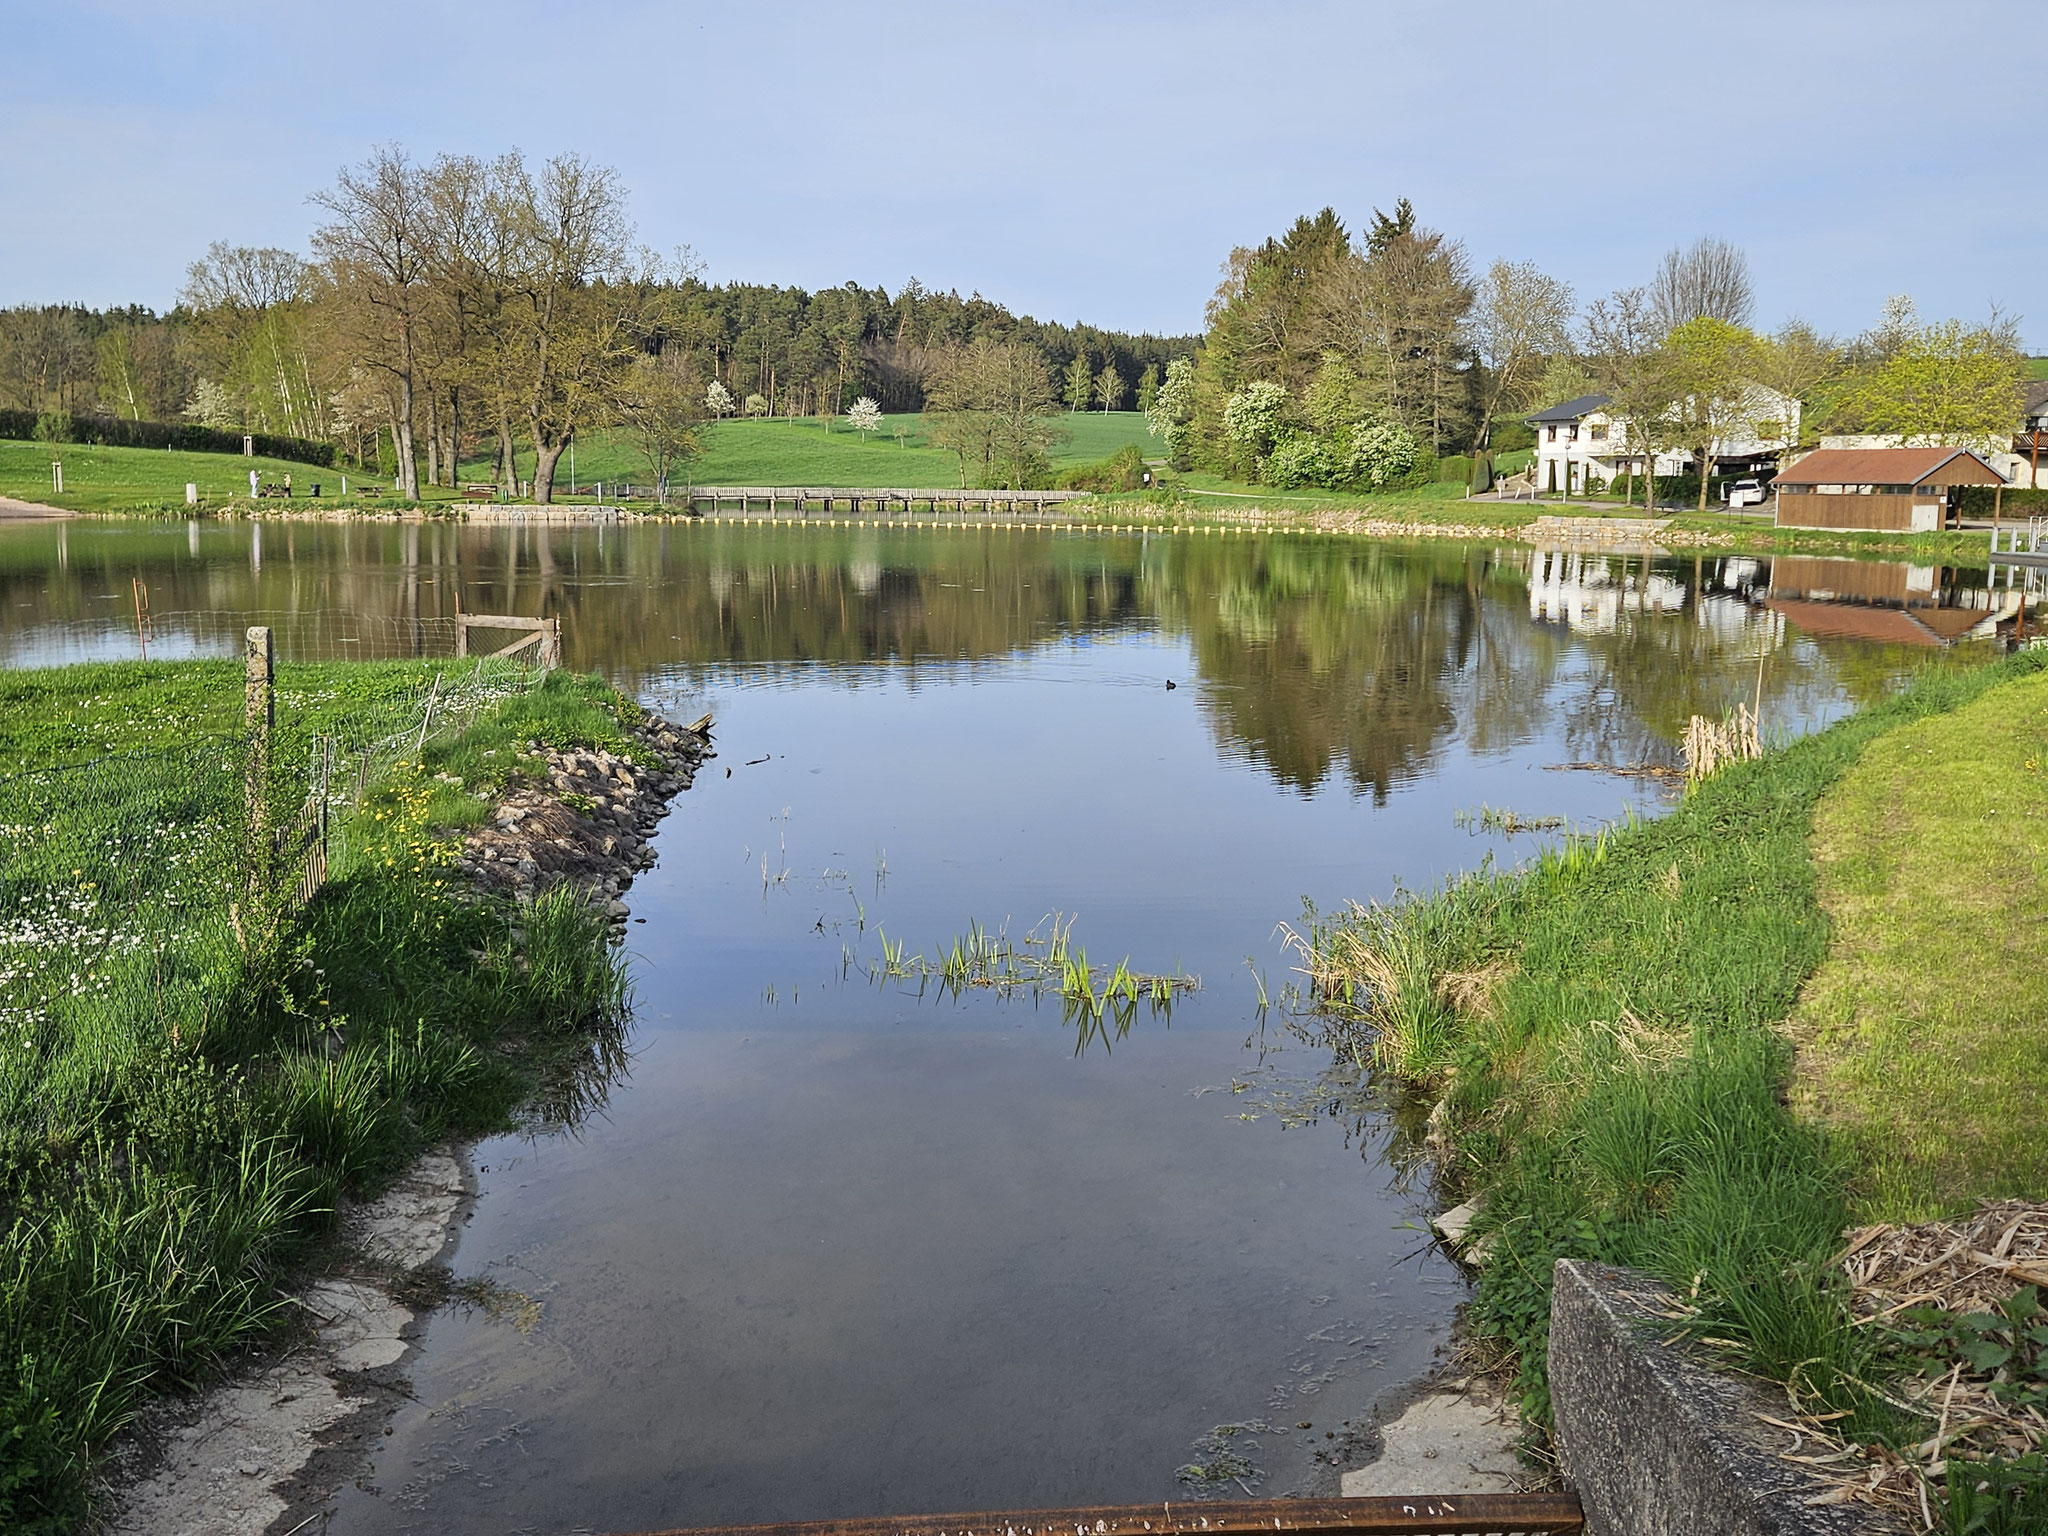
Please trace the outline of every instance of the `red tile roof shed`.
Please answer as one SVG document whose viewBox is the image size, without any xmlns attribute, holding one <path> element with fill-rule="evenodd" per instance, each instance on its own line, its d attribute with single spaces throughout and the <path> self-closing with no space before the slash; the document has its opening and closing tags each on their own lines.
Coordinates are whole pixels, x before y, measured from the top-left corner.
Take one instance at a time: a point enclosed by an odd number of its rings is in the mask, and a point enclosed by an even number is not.
<svg viewBox="0 0 2048 1536">
<path fill-rule="evenodd" d="M 1781 472 L 1776 483 L 1781 488 L 1821 484 L 1966 484 L 2003 485 L 2003 476 L 1969 450 L 1947 447 L 1817 450 Z"/>
</svg>

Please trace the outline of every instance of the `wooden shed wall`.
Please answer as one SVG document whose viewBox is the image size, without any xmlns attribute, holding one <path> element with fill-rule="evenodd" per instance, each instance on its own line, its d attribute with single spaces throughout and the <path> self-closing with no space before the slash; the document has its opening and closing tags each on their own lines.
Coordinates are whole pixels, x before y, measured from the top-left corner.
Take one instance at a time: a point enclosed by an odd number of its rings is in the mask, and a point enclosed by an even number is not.
<svg viewBox="0 0 2048 1536">
<path fill-rule="evenodd" d="M 1910 566 L 1899 562 L 1784 556 L 1772 559 L 1771 596 L 1798 599 L 1825 592 L 1835 599 L 1906 604 L 1914 598 L 1932 602 L 1931 592 L 1910 593 L 1907 584 Z"/>
<path fill-rule="evenodd" d="M 1927 504 L 1930 498 L 1893 495 L 1830 494 L 1798 493 L 1781 488 L 1777 497 L 1777 525 L 1782 526 L 1846 530 L 1903 531 L 1911 530 L 1911 510 L 1916 503 Z"/>
</svg>

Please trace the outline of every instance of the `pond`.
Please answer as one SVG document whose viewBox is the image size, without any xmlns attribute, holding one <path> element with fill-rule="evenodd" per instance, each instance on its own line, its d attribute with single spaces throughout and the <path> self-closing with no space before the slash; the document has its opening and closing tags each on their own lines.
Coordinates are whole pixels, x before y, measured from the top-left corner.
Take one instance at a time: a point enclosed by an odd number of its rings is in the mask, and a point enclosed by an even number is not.
<svg viewBox="0 0 2048 1536">
<path fill-rule="evenodd" d="M 1397 1098 L 1288 1031 L 1283 922 L 1535 852 L 1539 837 L 1504 835 L 1486 808 L 1587 828 L 1663 805 L 1669 780 L 1599 770 L 1671 766 L 1688 717 L 1760 699 L 1766 735 L 1810 730 L 2007 613 L 1984 574 L 1804 562 L 1653 558 L 1322 538 L 890 529 L 83 523 L 0 528 L 0 646 L 9 665 L 137 654 L 145 621 L 151 656 L 234 653 L 243 624 L 274 624 L 283 658 L 446 653 L 457 610 L 561 614 L 569 665 L 597 669 L 674 716 L 715 715 L 718 753 L 662 826 L 658 863 L 629 893 L 637 1010 L 627 1063 L 573 1129 L 497 1137 L 474 1148 L 478 1196 L 451 1260 L 457 1275 L 489 1277 L 514 1304 L 438 1313 L 408 1365 L 414 1394 L 325 1528 L 334 1533 L 571 1531 L 1332 1489 L 1351 1424 L 1431 1365 L 1465 1289 L 1420 1228 L 1435 1205 Z M 1096 1031 L 1049 995 L 946 990 L 884 973 L 893 946 L 934 958 L 969 932 L 1044 933 L 1057 920 L 1094 963 L 1200 978 L 1197 990 Z"/>
</svg>

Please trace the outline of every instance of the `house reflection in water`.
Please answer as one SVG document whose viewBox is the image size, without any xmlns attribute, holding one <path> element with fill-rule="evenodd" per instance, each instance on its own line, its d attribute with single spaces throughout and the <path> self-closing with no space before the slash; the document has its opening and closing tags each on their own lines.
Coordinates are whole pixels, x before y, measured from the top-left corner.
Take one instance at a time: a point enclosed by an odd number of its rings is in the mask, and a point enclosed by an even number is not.
<svg viewBox="0 0 2048 1536">
<path fill-rule="evenodd" d="M 1771 565 L 1767 605 L 1799 629 L 1813 635 L 1924 646 L 1944 646 L 1966 638 L 1988 638 L 2026 623 L 2025 607 L 2040 600 L 2032 570 L 2012 580 L 2012 567 L 1995 568 L 1990 576 L 1904 563 L 1806 557 L 1779 557 Z"/>
<path fill-rule="evenodd" d="M 1531 619 L 1564 623 L 1575 632 L 1606 633 L 1614 631 L 1624 613 L 1678 613 L 1684 609 L 1687 593 L 1683 581 L 1652 568 L 1649 559 L 1566 549 L 1538 550 L 1531 561 L 1528 588 Z"/>
<path fill-rule="evenodd" d="M 2001 637 L 2010 642 L 2039 636 L 2048 598 L 2048 569 L 1994 565 L 1987 571 L 1839 558 L 1801 557 L 1692 559 L 1603 551 L 1549 549 L 1529 556 L 1527 592 L 1531 619 L 1590 635 L 1614 634 L 1634 616 L 1690 612 L 1715 643 L 1775 648 L 1785 642 L 1786 629 L 1816 637 L 1938 648 L 1966 639 Z"/>
</svg>

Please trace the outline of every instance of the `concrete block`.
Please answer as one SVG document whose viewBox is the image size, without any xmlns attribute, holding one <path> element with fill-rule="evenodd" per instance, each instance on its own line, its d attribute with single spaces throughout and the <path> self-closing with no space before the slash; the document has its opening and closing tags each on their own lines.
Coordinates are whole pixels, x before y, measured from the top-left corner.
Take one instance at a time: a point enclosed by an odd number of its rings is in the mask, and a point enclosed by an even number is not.
<svg viewBox="0 0 2048 1536">
<path fill-rule="evenodd" d="M 1786 1417 L 1784 1393 L 1715 1369 L 1690 1350 L 1664 1344 L 1673 1324 L 1658 1311 L 1675 1310 L 1676 1298 L 1656 1281 L 1632 1270 L 1562 1259 L 1555 1268 L 1548 1366 L 1556 1433 L 1564 1469 L 1584 1505 L 1589 1536 L 1902 1536 L 1910 1527 L 1867 1505 L 1810 1503 L 1832 1487 L 1808 1469 L 1780 1458 L 1791 1438 L 1757 1416 Z"/>
</svg>

